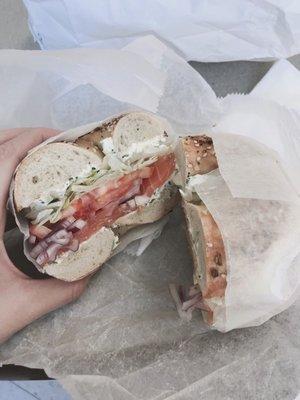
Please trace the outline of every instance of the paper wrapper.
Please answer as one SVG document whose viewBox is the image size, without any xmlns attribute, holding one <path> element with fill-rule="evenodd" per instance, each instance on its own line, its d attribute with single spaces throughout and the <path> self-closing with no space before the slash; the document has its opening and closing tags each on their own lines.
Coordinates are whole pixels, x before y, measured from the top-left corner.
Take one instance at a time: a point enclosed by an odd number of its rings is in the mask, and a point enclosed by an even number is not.
<svg viewBox="0 0 300 400">
<path fill-rule="evenodd" d="M 211 212 L 221 231 L 225 245 L 228 274 L 227 278 L 228 284 L 223 302 L 211 301 L 214 312 L 214 325 L 217 329 L 225 331 L 235 328 L 260 324 L 287 307 L 294 302 L 300 291 L 300 242 L 300 114 L 269 100 L 256 98 L 255 93 L 247 96 L 239 95 L 228 96 L 221 101 L 224 115 L 218 123 L 212 134 L 219 165 L 219 172 L 203 177 L 199 177 L 199 183 L 195 184 L 195 190 Z"/>
<path fill-rule="evenodd" d="M 206 205 L 216 221 L 222 234 L 226 253 L 227 273 L 227 285 L 224 302 L 212 298 L 209 303 L 214 312 L 214 321 L 213 326 L 219 330 L 226 331 L 236 328 L 259 325 L 292 304 L 300 293 L 300 274 L 299 270 L 300 256 L 299 242 L 300 238 L 300 206 L 292 203 L 280 201 L 234 198 L 230 192 L 224 180 L 218 172 L 214 172 L 195 185 L 195 190 Z"/>
<path fill-rule="evenodd" d="M 251 92 L 257 97 L 271 99 L 282 105 L 292 109 L 300 110 L 300 75 L 297 68 L 287 60 L 280 60 L 274 64 L 264 77 L 255 87 Z"/>
<path fill-rule="evenodd" d="M 89 0 L 85 2 L 78 0 L 58 0 L 54 1 L 34 0 L 23 0 L 29 15 L 29 23 L 32 34 L 42 49 L 57 49 L 79 47 L 108 48 L 120 48 L 135 38 L 151 33 L 171 44 L 188 60 L 208 62 L 286 58 L 300 52 L 300 3 L 295 1 L 272 0 L 268 1 L 252 0 L 203 0 L 199 1 L 187 0 L 183 1 L 177 0 L 114 0 L 113 6 L 110 1 L 102 2 L 100 8 L 98 0 Z"/>
<path fill-rule="evenodd" d="M 161 235 L 139 258 L 123 252 L 115 256 L 93 278 L 87 290 L 78 301 L 40 319 L 17 334 L 0 348 L 0 362 L 46 369 L 49 376 L 59 377 L 75 399 L 90 399 L 105 398 L 138 400 L 225 399 L 294 399 L 300 386 L 299 319 L 299 302 L 261 326 L 228 332 L 226 335 L 210 330 L 203 324 L 200 313 L 194 313 L 192 322 L 181 321 L 168 290 L 168 283 L 188 285 L 192 283 L 192 263 L 185 236 L 185 227 L 181 212 L 177 210 Z M 136 107 L 156 112 L 170 120 L 177 132 L 210 132 L 213 124 L 224 123 L 225 114 L 220 112 L 227 104 L 219 104 L 210 88 L 197 73 L 172 51 L 155 39 L 145 38 L 133 43 L 130 48 L 103 53 L 104 50 L 80 50 L 48 53 L 3 51 L 0 60 L 1 81 L 4 86 L 0 122 L 2 126 L 45 125 L 66 129 Z M 221 330 L 261 322 L 289 305 L 293 300 L 293 290 L 298 283 L 289 280 L 297 275 L 289 258 L 282 264 L 284 252 L 290 249 L 286 236 L 294 241 L 298 232 L 296 224 L 291 227 L 291 219 L 297 216 L 295 199 L 284 201 L 278 198 L 278 191 L 271 192 L 273 200 L 266 199 L 262 184 L 258 185 L 260 198 L 247 198 L 253 194 L 253 181 L 246 193 L 244 184 L 237 199 L 232 193 L 240 176 L 229 168 L 226 176 L 221 135 L 220 144 L 216 142 L 222 176 L 213 174 L 202 188 L 202 195 L 210 209 L 216 208 L 216 216 L 225 239 L 227 251 L 232 249 L 238 257 L 231 269 L 245 261 L 253 249 L 256 275 L 260 273 L 258 259 L 264 261 L 264 284 L 269 271 L 272 284 L 267 283 L 266 302 L 259 309 L 255 305 L 257 291 L 252 295 L 248 285 L 244 303 L 230 304 L 228 319 L 224 321 L 222 310 L 219 314 Z M 248 242 L 244 253 L 239 252 L 240 233 L 236 237 L 236 229 L 243 228 L 243 234 L 250 238 L 252 230 L 244 232 L 251 216 L 247 213 L 238 221 L 224 228 L 227 220 L 219 198 L 215 198 L 218 193 L 224 195 L 224 207 L 232 213 L 232 200 L 240 205 L 233 216 L 237 220 L 251 202 L 254 230 L 257 218 L 275 226 L 265 226 L 253 240 Z M 250 155 L 254 153 L 258 142 L 248 138 L 239 125 L 239 131 L 229 130 L 231 136 L 243 135 L 249 146 Z M 284 183 L 294 185 L 291 164 L 284 157 L 279 169 L 289 173 Z M 263 143 L 271 161 L 283 157 Z M 283 211 L 285 218 L 278 220 L 268 212 L 269 208 Z M 234 300 L 243 286 L 228 292 L 228 299 Z M 252 315 L 248 306 L 251 296 L 254 301 L 252 310 L 257 309 L 257 315 Z M 15 251 L 15 263 L 22 266 L 21 254 Z M 117 67 L 121 70 L 122 78 L 115 83 Z M 238 322 L 231 313 L 235 305 L 238 312 Z M 247 96 L 239 96 L 239 103 L 247 102 Z M 244 274 L 231 276 L 246 281 Z M 132 83 L 132 91 L 128 90 L 127 82 Z M 16 249 L 11 236 L 10 247 Z M 277 269 L 274 277 L 273 263 Z M 263 295 L 262 289 L 259 293 L 261 301 Z M 265 254 L 260 247 L 266 247 Z"/>
<path fill-rule="evenodd" d="M 137 40 L 120 50 L 82 49 L 75 49 L 64 51 L 28 51 L 2 50 L 0 62 L 1 86 L 3 97 L 3 104 L 0 110 L 0 128 L 32 126 L 46 126 L 65 130 L 96 121 L 102 120 L 112 115 L 133 109 L 139 108 L 156 113 L 167 119 L 178 132 L 187 131 L 194 132 L 200 129 L 207 129 L 215 123 L 219 113 L 219 109 L 215 94 L 205 80 L 178 55 L 154 37 L 149 36 Z"/>
</svg>

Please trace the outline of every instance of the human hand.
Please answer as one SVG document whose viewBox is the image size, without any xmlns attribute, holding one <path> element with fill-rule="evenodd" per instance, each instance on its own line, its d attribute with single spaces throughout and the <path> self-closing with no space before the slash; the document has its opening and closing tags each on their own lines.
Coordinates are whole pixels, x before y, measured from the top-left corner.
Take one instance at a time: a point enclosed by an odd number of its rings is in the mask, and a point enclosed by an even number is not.
<svg viewBox="0 0 300 400">
<path fill-rule="evenodd" d="M 16 332 L 40 317 L 45 314 L 62 306 L 78 298 L 83 291 L 87 283 L 88 278 L 75 282 L 66 282 L 55 279 L 47 279 L 43 280 L 31 279 L 14 266 L 7 254 L 3 241 L 6 217 L 6 205 L 9 187 L 12 176 L 17 165 L 26 154 L 28 150 L 37 145 L 49 137 L 59 133 L 53 129 L 40 128 L 23 128 L 0 131 L 0 243 L 0 344 Z"/>
</svg>

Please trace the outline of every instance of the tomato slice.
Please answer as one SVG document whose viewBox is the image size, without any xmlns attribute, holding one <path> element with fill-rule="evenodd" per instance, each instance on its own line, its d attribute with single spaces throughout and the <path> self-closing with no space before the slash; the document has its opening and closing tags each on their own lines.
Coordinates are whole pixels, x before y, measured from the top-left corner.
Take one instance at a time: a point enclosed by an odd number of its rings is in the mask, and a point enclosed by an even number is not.
<svg viewBox="0 0 300 400">
<path fill-rule="evenodd" d="M 87 225 L 82 229 L 78 231 L 74 234 L 74 238 L 79 240 L 80 243 L 87 240 L 94 234 L 99 231 L 102 227 L 111 225 L 115 221 L 119 218 L 134 210 L 125 204 L 119 205 L 116 203 L 111 203 L 103 209 L 99 211 L 92 217 L 87 220 Z"/>
<path fill-rule="evenodd" d="M 175 167 L 175 158 L 173 154 L 169 154 L 161 157 L 153 164 L 125 175 L 116 181 L 111 181 L 106 184 L 106 186 L 100 189 L 98 188 L 93 190 L 89 193 L 84 194 L 79 198 L 73 201 L 67 209 L 63 211 L 63 218 L 72 215 L 76 218 L 88 219 L 89 215 L 94 213 L 106 206 L 106 205 L 119 199 L 127 193 L 133 185 L 136 179 L 141 179 L 141 193 L 150 197 L 158 187 L 162 186 L 169 178 Z"/>
<path fill-rule="evenodd" d="M 104 207 L 108 204 L 112 202 L 116 201 L 123 197 L 131 188 L 133 186 L 133 182 L 135 181 L 131 181 L 125 184 L 120 184 L 118 188 L 112 190 L 105 195 L 100 198 L 96 203 L 96 210 L 98 210 Z"/>
<path fill-rule="evenodd" d="M 81 242 L 87 240 L 100 229 L 105 226 L 109 226 L 119 218 L 135 210 L 137 207 L 133 201 L 134 206 L 128 204 L 127 201 L 137 195 L 144 195 L 151 197 L 156 189 L 162 186 L 169 179 L 175 168 L 175 158 L 174 153 L 160 157 L 157 161 L 151 165 L 127 174 L 116 180 L 108 182 L 104 187 L 98 188 L 84 194 L 76 200 L 72 201 L 68 208 L 63 213 L 63 218 L 73 215 L 75 219 L 83 219 L 88 222 L 82 229 L 74 233 L 73 237 Z M 30 233 L 40 238 L 47 236 L 55 226 L 37 226 L 31 225 L 30 229 Z M 63 248 L 60 253 L 64 251 Z"/>
<path fill-rule="evenodd" d="M 162 186 L 169 179 L 175 168 L 175 158 L 174 154 L 168 154 L 168 155 L 160 157 L 153 166 L 153 171 L 150 177 L 143 180 L 141 192 L 143 196 L 144 195 L 151 197 L 155 191 L 157 189 Z"/>
</svg>

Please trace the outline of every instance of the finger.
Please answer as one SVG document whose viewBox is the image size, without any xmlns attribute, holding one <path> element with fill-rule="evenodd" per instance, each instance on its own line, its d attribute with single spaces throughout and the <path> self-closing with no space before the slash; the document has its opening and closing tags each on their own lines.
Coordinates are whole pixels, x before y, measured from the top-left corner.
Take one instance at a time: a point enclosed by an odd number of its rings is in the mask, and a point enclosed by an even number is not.
<svg viewBox="0 0 300 400">
<path fill-rule="evenodd" d="M 36 319 L 43 315 L 60 307 L 74 301 L 80 297 L 86 287 L 89 278 L 85 278 L 79 281 L 71 282 L 67 282 L 52 278 L 45 280 L 28 280 L 26 283 L 26 288 L 24 289 L 25 297 L 24 302 L 30 306 L 27 317 L 32 320 Z"/>
<path fill-rule="evenodd" d="M 13 138 L 0 145 L 0 181 L 1 185 L 0 198 L 0 231 L 3 231 L 5 224 L 5 207 L 7 199 L 9 186 L 15 169 L 17 165 L 30 149 L 36 146 L 48 138 L 57 134 L 59 132 L 53 129 L 41 128 L 33 128 L 27 130 Z"/>
<path fill-rule="evenodd" d="M 0 146 L 0 160 L 1 166 L 5 167 L 11 175 L 14 171 L 9 171 L 9 169 L 14 169 L 16 166 L 24 157 L 30 149 L 36 146 L 48 138 L 52 136 L 57 135 L 58 131 L 53 129 L 45 128 L 32 128 L 27 130 L 25 130 L 20 134 L 7 141 Z M 2 167 L 1 172 L 4 171 Z"/>
<path fill-rule="evenodd" d="M 81 295 L 85 288 L 89 278 L 84 279 L 76 282 L 65 282 L 54 279 L 44 280 L 34 280 L 28 279 L 20 280 L 16 280 L 15 284 L 12 284 L 6 294 L 7 299 L 2 299 L 10 307 L 0 307 L 1 312 L 0 319 L 0 344 L 10 336 L 35 320 L 48 313 L 75 300 Z M 1 326 L 5 328 L 1 332 Z"/>
<path fill-rule="evenodd" d="M 16 137 L 20 134 L 21 134 L 25 131 L 28 131 L 28 128 L 13 128 L 15 129 L 0 130 L 0 145 Z"/>
</svg>

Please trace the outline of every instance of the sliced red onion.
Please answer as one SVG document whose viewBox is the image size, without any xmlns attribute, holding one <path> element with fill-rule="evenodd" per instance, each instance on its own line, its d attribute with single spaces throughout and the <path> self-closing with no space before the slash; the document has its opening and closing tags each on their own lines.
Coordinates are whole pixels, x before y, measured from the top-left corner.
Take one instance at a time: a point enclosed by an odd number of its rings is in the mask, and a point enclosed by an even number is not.
<svg viewBox="0 0 300 400">
<path fill-rule="evenodd" d="M 191 286 L 188 291 L 188 293 L 189 297 L 193 297 L 194 295 L 201 294 L 201 291 L 198 285 L 193 285 L 195 286 Z"/>
<path fill-rule="evenodd" d="M 136 203 L 134 199 L 132 199 L 127 202 L 129 206 L 131 209 L 135 209 L 136 207 Z"/>
<path fill-rule="evenodd" d="M 185 300 L 186 299 L 185 290 L 183 286 L 181 285 L 179 285 L 177 289 L 177 291 L 181 304 L 182 306 L 182 304 Z"/>
<path fill-rule="evenodd" d="M 128 210 L 129 206 L 127 202 L 125 203 L 120 204 L 120 206 L 119 206 L 121 210 L 125 211 L 124 212 L 128 211 L 128 212 L 131 210 Z"/>
<path fill-rule="evenodd" d="M 69 227 L 68 230 L 73 231 L 74 229 L 76 230 L 80 230 L 85 226 L 86 226 L 87 223 L 88 222 L 82 219 L 77 219 L 79 220 L 75 220 Z"/>
<path fill-rule="evenodd" d="M 45 240 L 46 239 L 42 240 L 37 244 L 37 245 L 33 247 L 29 254 L 30 254 L 31 257 L 35 259 L 38 256 L 45 250 L 48 248 L 48 245 Z"/>
<path fill-rule="evenodd" d="M 38 263 L 41 267 L 42 266 L 47 263 L 48 259 L 48 255 L 46 251 L 44 251 L 40 253 L 36 259 L 37 265 Z"/>
<path fill-rule="evenodd" d="M 58 252 L 62 247 L 62 245 L 57 243 L 52 243 L 48 248 L 46 251 L 46 252 L 48 256 L 48 261 L 51 262 L 55 261 Z"/>
<path fill-rule="evenodd" d="M 59 228 L 63 228 L 67 229 L 75 220 L 76 219 L 72 216 L 69 217 L 61 221 L 60 222 L 58 226 Z"/>
<path fill-rule="evenodd" d="M 72 238 L 72 232 L 68 232 L 66 229 L 62 229 L 58 231 L 57 231 L 50 236 L 45 239 L 46 243 L 50 244 L 51 243 L 56 243 L 61 245 L 65 245 L 69 243 Z"/>
<path fill-rule="evenodd" d="M 70 250 L 74 252 L 78 250 L 79 246 L 79 240 L 77 239 L 72 239 L 70 243 L 66 246 L 64 246 L 64 249 Z"/>
<path fill-rule="evenodd" d="M 192 306 L 192 310 L 197 309 L 195 308 L 205 311 L 209 311 L 207 312 L 211 311 L 211 310 L 208 305 L 204 304 L 204 302 L 202 301 L 198 301 L 200 302 L 195 303 L 193 307 Z"/>
<path fill-rule="evenodd" d="M 182 310 L 185 311 L 186 311 L 191 307 L 192 307 L 197 303 L 202 301 L 202 297 L 201 293 L 196 295 L 190 299 L 184 302 L 183 302 L 182 306 Z"/>
<path fill-rule="evenodd" d="M 177 285 L 173 284 L 169 284 L 169 287 L 170 293 L 174 301 L 179 315 L 183 320 L 190 321 L 192 318 L 192 313 L 190 309 L 187 311 L 183 311 L 182 308 L 182 304 L 183 290 L 182 286 Z"/>
<path fill-rule="evenodd" d="M 34 235 L 30 235 L 28 240 L 30 244 L 35 244 L 37 237 Z"/>
<path fill-rule="evenodd" d="M 52 243 L 47 249 L 42 251 L 38 256 L 36 259 L 37 263 L 42 266 L 46 264 L 47 262 L 51 262 L 55 261 L 56 258 L 59 250 L 63 249 L 66 250 L 70 250 L 74 252 L 78 250 L 79 246 L 79 240 L 75 239 L 72 239 L 70 243 L 68 245 L 64 246 L 60 244 L 56 243 Z"/>
</svg>

